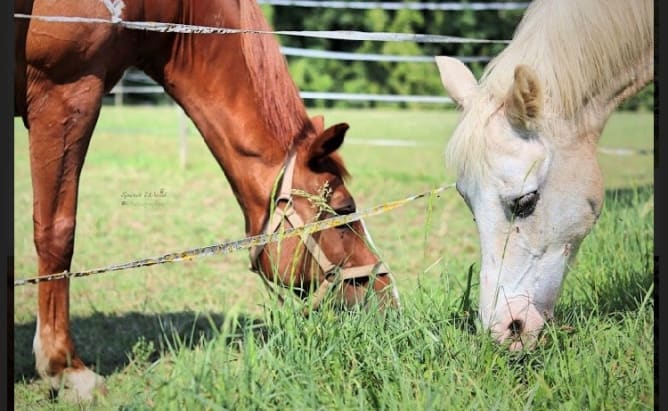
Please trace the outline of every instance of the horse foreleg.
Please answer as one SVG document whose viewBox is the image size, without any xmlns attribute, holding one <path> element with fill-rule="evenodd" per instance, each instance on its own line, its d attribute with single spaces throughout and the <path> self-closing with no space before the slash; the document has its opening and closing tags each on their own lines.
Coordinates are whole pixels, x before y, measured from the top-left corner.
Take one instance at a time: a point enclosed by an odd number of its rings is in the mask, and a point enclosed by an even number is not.
<svg viewBox="0 0 668 411">
<path fill-rule="evenodd" d="M 80 174 L 92 132 L 99 113 L 103 89 L 102 83 L 96 76 L 87 76 L 75 83 L 54 85 L 46 81 L 34 82 L 28 91 L 30 104 L 28 108 L 31 170 L 33 190 L 34 241 L 38 257 L 38 268 L 40 276 L 69 270 L 74 247 L 78 185 Z M 66 388 L 68 395 L 72 394 L 76 400 L 91 400 L 98 387 L 104 392 L 103 378 L 88 369 L 76 353 L 70 333 L 69 310 L 69 280 L 40 282 L 38 290 L 38 310 L 37 327 L 33 345 L 37 370 L 41 377 L 49 381 L 53 389 Z"/>
</svg>

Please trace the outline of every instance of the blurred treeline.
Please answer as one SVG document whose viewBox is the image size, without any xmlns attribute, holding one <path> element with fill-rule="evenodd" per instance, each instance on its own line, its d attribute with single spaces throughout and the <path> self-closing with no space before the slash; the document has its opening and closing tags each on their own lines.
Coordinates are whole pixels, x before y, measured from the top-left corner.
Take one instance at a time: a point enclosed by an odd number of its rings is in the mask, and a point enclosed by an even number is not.
<svg viewBox="0 0 668 411">
<path fill-rule="evenodd" d="M 263 6 L 275 30 L 349 30 L 353 31 L 433 34 L 482 39 L 510 39 L 517 24 L 521 18 L 523 10 L 479 10 L 446 11 L 428 10 L 336 9 Z M 403 95 L 426 95 L 445 96 L 435 63 L 411 62 L 344 61 L 329 59 L 287 56 L 290 71 L 300 90 Z M 505 44 L 483 43 L 429 43 L 332 40 L 281 35 L 279 41 L 285 46 L 321 50 L 391 55 L 428 56 L 444 55 L 466 57 L 478 56 L 493 57 L 504 48 Z M 388 103 L 331 101 L 315 100 L 310 103 L 324 107 L 352 105 L 370 107 L 378 104 L 393 105 Z M 468 64 L 478 77 L 482 71 L 486 62 L 476 62 Z M 415 103 L 393 103 L 398 106 L 416 105 L 430 107 L 435 105 Z"/>
<path fill-rule="evenodd" d="M 348 30 L 355 31 L 433 34 L 480 39 L 510 40 L 525 10 L 459 10 L 455 11 L 429 10 L 337 9 L 263 5 L 262 8 L 274 30 Z M 435 63 L 409 62 L 347 61 L 343 60 L 292 56 L 286 56 L 291 75 L 301 91 L 307 91 L 405 95 L 445 96 Z M 391 55 L 426 56 L 446 55 L 464 57 L 494 57 L 507 45 L 490 43 L 427 43 L 335 40 L 292 36 L 278 36 L 282 46 L 316 50 Z M 442 105 L 419 103 L 384 103 L 365 101 L 316 100 L 309 99 L 304 102 L 311 107 L 373 107 L 378 106 L 442 108 Z M 623 104 L 622 110 L 653 110 L 654 88 L 652 83 L 640 93 Z M 479 78 L 487 61 L 467 63 Z M 158 95 L 142 95 L 140 100 L 147 101 L 166 98 Z M 133 95 L 125 95 L 124 102 L 133 102 Z M 436 0 L 422 0 L 424 4 Z"/>
</svg>

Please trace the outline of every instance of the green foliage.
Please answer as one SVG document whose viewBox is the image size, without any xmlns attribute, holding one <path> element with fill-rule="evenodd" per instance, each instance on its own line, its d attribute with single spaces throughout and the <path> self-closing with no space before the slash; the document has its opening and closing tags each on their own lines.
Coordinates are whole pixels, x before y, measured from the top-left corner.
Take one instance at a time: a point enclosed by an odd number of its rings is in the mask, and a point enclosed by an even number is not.
<svg viewBox="0 0 668 411">
<path fill-rule="evenodd" d="M 470 38 L 506 40 L 510 39 L 525 10 L 470 10 L 452 11 L 430 10 L 337 9 L 293 7 L 262 5 L 263 13 L 275 30 L 339 30 L 433 34 Z M 342 60 L 288 56 L 289 71 L 301 91 L 313 91 L 405 95 L 444 95 L 436 65 L 427 63 L 347 61 Z M 390 55 L 419 56 L 433 56 L 442 55 L 455 56 L 494 57 L 504 48 L 504 44 L 388 42 L 332 40 L 303 37 L 281 36 L 277 38 L 282 45 L 307 49 Z M 413 103 L 381 103 L 369 101 L 354 101 L 310 100 L 305 100 L 306 106 L 319 108 L 336 107 L 413 107 L 442 109 L 441 105 Z M 623 104 L 620 110 L 654 110 L 653 84 Z M 129 94 L 124 96 L 124 104 L 163 104 L 172 100 L 162 94 Z M 479 79 L 486 62 L 475 62 L 468 64 Z M 123 79 L 125 86 L 147 85 L 138 80 Z M 105 102 L 111 102 L 113 98 L 107 97 Z"/>
<path fill-rule="evenodd" d="M 525 10 L 471 10 L 451 11 L 429 10 L 388 10 L 322 9 L 291 7 L 273 7 L 270 21 L 276 29 L 305 30 L 354 30 L 375 32 L 417 33 L 445 35 L 470 38 L 504 40 L 510 39 Z M 345 61 L 297 57 L 288 57 L 289 66 L 299 90 L 404 95 L 443 95 L 443 90 L 435 64 L 422 63 Z M 415 56 L 496 56 L 506 45 L 500 44 L 452 43 L 448 44 L 401 42 L 364 42 L 288 37 L 284 37 L 279 40 L 286 46 L 314 49 L 390 55 Z M 652 85 L 623 104 L 621 110 L 652 110 L 654 106 L 654 89 Z M 378 102 L 320 101 L 307 100 L 306 104 L 313 107 L 347 107 L 352 106 L 377 107 Z M 383 106 L 437 108 L 441 107 L 416 103 L 379 103 Z M 486 63 L 478 62 L 469 64 L 475 75 L 479 77 Z"/>
<path fill-rule="evenodd" d="M 619 110 L 634 111 L 654 111 L 654 83 L 652 82 L 644 88 L 638 93 L 630 98 L 620 105 Z"/>
<path fill-rule="evenodd" d="M 472 10 L 450 11 L 428 10 L 384 10 L 328 9 L 270 6 L 272 12 L 268 15 L 275 30 L 347 30 L 362 31 L 436 34 L 470 38 L 507 40 L 512 38 L 515 29 L 525 10 Z M 435 64 L 422 63 L 349 61 L 298 57 L 287 57 L 290 69 L 299 90 L 404 95 L 443 95 L 443 90 Z M 313 49 L 389 55 L 424 56 L 448 55 L 453 56 L 479 56 L 494 57 L 506 46 L 502 44 L 385 42 L 331 40 L 296 37 L 280 37 L 280 42 L 287 46 Z M 427 105 L 416 103 L 391 103 L 306 100 L 306 104 L 312 107 L 347 107 L 351 106 L 374 107 L 380 105 L 392 107 L 405 107 L 442 108 L 437 105 Z M 653 110 L 653 84 L 645 90 L 628 100 L 620 109 L 625 110 Z M 479 77 L 486 63 L 478 62 L 469 64 L 475 75 Z"/>
<path fill-rule="evenodd" d="M 490 10 L 474 11 L 394 10 L 318 9 L 291 7 L 273 7 L 271 22 L 276 30 L 348 30 L 374 32 L 390 32 L 446 35 L 464 37 L 504 39 L 510 38 L 523 11 L 498 11 Z M 435 64 L 423 63 L 347 61 L 314 58 L 288 57 L 290 71 L 300 90 L 403 95 L 443 95 L 444 93 Z M 389 55 L 422 56 L 448 55 L 457 56 L 492 56 L 502 50 L 503 45 L 478 44 L 352 41 L 303 38 L 299 37 L 280 37 L 281 43 L 286 46 L 326 50 Z M 426 107 L 418 103 L 395 103 L 324 101 L 306 100 L 307 105 L 315 107 L 340 107 L 353 106 L 374 107 L 378 105 L 397 107 Z M 470 66 L 478 76 L 484 67 L 482 63 L 474 63 Z"/>
</svg>

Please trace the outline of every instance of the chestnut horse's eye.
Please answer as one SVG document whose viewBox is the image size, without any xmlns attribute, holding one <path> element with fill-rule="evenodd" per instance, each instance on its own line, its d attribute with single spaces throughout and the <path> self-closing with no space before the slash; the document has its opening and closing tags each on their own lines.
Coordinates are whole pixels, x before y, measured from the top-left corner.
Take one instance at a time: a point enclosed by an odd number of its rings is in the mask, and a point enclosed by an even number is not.
<svg viewBox="0 0 668 411">
<path fill-rule="evenodd" d="M 530 216 L 534 212 L 539 196 L 538 191 L 533 191 L 522 196 L 512 201 L 511 206 L 511 210 L 512 214 L 516 217 L 523 218 Z"/>
</svg>

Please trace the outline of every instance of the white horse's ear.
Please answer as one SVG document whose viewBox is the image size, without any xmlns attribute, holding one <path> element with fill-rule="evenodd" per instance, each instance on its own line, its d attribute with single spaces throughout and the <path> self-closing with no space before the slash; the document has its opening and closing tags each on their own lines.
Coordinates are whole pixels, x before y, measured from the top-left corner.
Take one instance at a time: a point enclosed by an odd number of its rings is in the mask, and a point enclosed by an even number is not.
<svg viewBox="0 0 668 411">
<path fill-rule="evenodd" d="M 465 101 L 475 90 L 478 84 L 473 74 L 467 66 L 459 60 L 455 58 L 444 56 L 436 56 L 435 58 L 440 74 L 441 81 L 446 91 L 455 102 L 460 106 L 465 107 Z"/>
<path fill-rule="evenodd" d="M 505 105 L 505 112 L 509 121 L 513 126 L 527 130 L 534 129 L 543 109 L 544 100 L 542 87 L 535 73 L 527 65 L 519 65 L 515 68 L 514 75 L 514 80 L 506 98 Z"/>
</svg>

